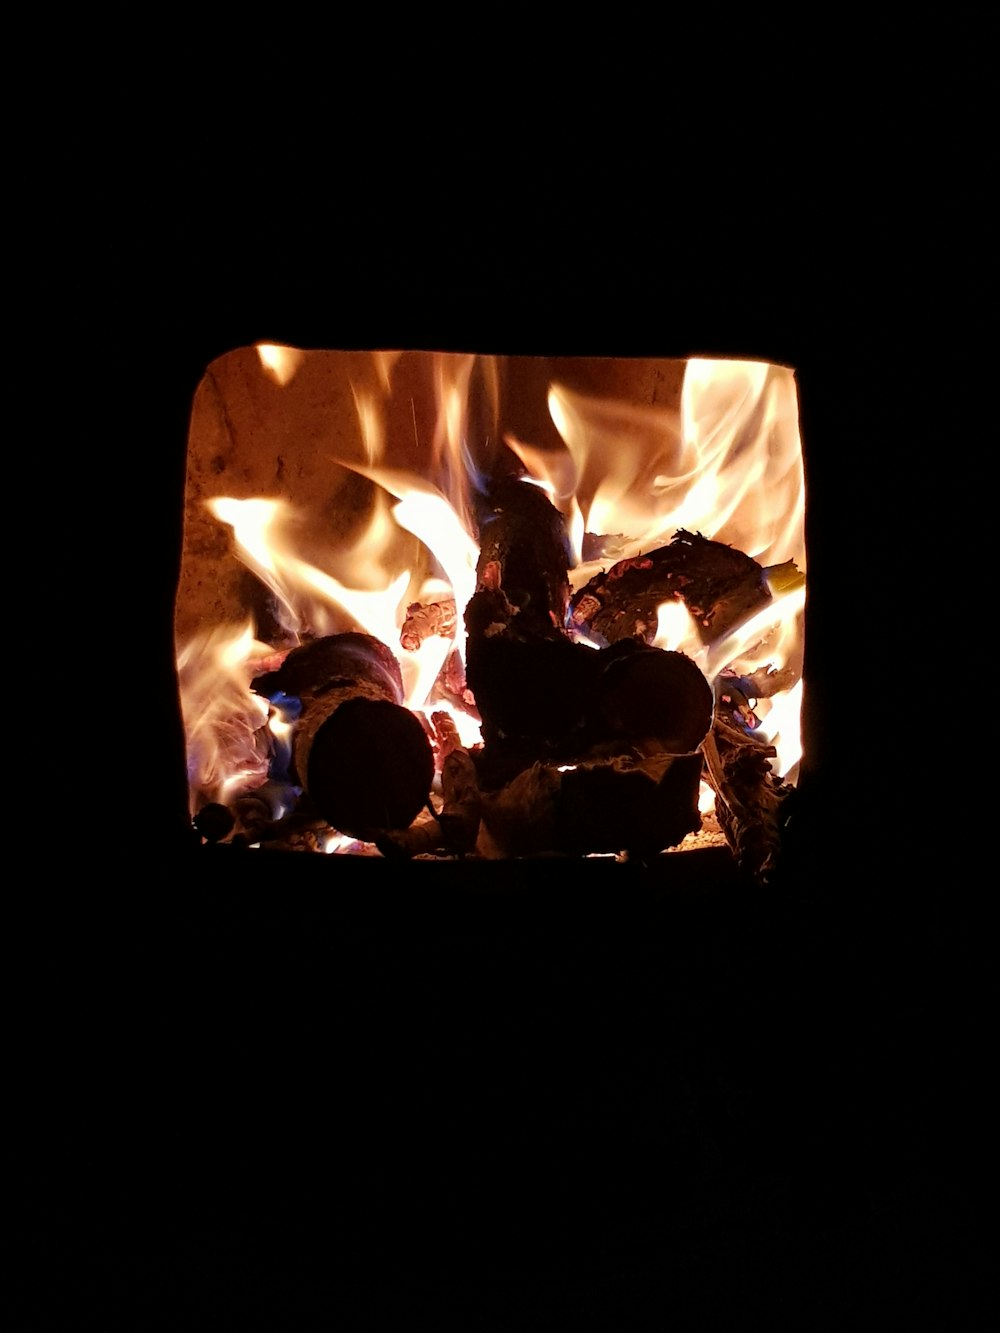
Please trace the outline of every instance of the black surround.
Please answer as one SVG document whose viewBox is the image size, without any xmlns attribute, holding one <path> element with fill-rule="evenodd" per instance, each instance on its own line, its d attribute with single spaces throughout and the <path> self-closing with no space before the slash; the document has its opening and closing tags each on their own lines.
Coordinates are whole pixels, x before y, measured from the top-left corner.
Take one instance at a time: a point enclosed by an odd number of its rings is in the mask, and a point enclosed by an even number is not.
<svg viewBox="0 0 1000 1333">
<path fill-rule="evenodd" d="M 102 747 L 102 814 L 58 886 L 47 891 L 40 1041 L 30 1043 L 27 1233 L 49 1271 L 48 1296 L 107 1325 L 174 1328 L 374 1326 L 398 1311 L 512 1330 L 523 1319 L 632 1329 L 645 1311 L 695 1318 L 698 1328 L 958 1328 L 966 1280 L 980 1254 L 951 1109 L 969 1075 L 948 995 L 960 975 L 965 929 L 927 868 L 935 800 L 920 776 L 925 754 L 897 690 L 915 596 L 910 553 L 922 490 L 904 464 L 934 435 L 914 367 L 892 347 L 895 328 L 920 314 L 876 254 L 817 253 L 791 223 L 719 268 L 716 236 L 663 238 L 652 219 L 617 232 L 521 227 L 517 218 L 411 236 L 372 209 L 329 231 L 291 227 L 291 248 L 270 257 L 274 218 L 248 236 L 236 220 L 179 256 L 124 235 L 102 279 L 102 364 L 81 388 L 79 443 L 114 482 L 95 558 L 102 575 L 101 658 L 90 696 L 127 720 L 128 745 Z M 172 655 L 172 607 L 179 555 L 187 413 L 198 378 L 213 357 L 259 339 L 309 347 L 408 347 L 526 353 L 751 356 L 794 366 L 800 391 L 807 488 L 806 754 L 786 873 L 769 891 L 742 883 L 726 858 L 684 858 L 685 870 L 588 865 L 394 867 L 342 858 L 231 856 L 191 841 Z M 81 626 L 94 633 L 93 603 L 80 598 Z M 872 759 L 863 747 L 890 716 Z"/>
</svg>

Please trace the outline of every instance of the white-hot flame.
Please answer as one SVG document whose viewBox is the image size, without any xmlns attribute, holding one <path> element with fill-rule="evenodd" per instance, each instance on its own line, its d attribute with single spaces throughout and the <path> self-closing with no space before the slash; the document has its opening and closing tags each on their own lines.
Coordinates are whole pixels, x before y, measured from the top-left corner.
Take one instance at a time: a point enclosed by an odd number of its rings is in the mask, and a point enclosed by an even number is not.
<svg viewBox="0 0 1000 1333">
<path fill-rule="evenodd" d="M 281 387 L 288 385 L 300 367 L 305 355 L 301 350 L 283 345 L 262 343 L 257 345 L 257 351 L 260 363 L 266 375 Z"/>
</svg>

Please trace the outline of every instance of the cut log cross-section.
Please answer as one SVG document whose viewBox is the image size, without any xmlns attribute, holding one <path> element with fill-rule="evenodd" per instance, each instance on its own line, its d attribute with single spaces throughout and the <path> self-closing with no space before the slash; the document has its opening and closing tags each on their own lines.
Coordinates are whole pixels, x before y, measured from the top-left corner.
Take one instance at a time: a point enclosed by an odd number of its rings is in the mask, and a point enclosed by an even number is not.
<svg viewBox="0 0 1000 1333">
<path fill-rule="evenodd" d="M 255 679 L 254 690 L 272 699 L 279 693 L 299 698 L 303 708 L 292 732 L 292 777 L 299 782 L 315 809 L 338 831 L 360 839 L 372 838 L 377 830 L 407 828 L 427 802 L 434 773 L 433 750 L 420 720 L 405 706 L 400 666 L 392 653 L 377 637 L 350 632 L 320 639 L 292 651 L 277 670 Z"/>
</svg>

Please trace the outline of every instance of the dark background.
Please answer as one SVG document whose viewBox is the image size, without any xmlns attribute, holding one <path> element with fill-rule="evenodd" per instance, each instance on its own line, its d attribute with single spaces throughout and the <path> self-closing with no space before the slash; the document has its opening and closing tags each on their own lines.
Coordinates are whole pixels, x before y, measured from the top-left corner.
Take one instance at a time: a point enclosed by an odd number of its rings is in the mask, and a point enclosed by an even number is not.
<svg viewBox="0 0 1000 1333">
<path fill-rule="evenodd" d="M 981 317 L 980 178 L 951 123 L 880 98 L 861 126 L 802 96 L 810 71 L 693 140 L 692 103 L 651 124 L 593 79 L 539 106 L 517 93 L 540 73 L 517 66 L 490 88 L 504 115 L 478 116 L 485 92 L 439 80 L 402 100 L 392 125 L 371 124 L 366 103 L 332 102 L 305 141 L 297 103 L 280 101 L 272 130 L 239 95 L 180 122 L 181 90 L 130 134 L 131 85 L 74 128 L 57 160 L 42 283 L 54 369 L 36 409 L 56 441 L 68 514 L 56 546 L 71 574 L 61 605 L 57 708 L 33 749 L 44 776 L 38 833 L 20 871 L 15 1032 L 19 1233 L 28 1245 L 25 1326 L 150 1329 L 377 1327 L 418 1316 L 467 1328 L 574 1324 L 599 1327 L 978 1328 L 973 1290 L 986 1250 L 977 1222 L 975 893 L 965 820 L 963 728 L 944 707 L 955 659 L 925 618 L 965 584 L 968 557 L 946 545 L 948 458 L 962 446 L 953 393 Z M 809 765 L 785 878 L 762 891 L 713 860 L 674 880 L 638 869 L 540 864 L 471 881 L 459 868 L 410 877 L 374 865 L 246 863 L 187 849 L 171 629 L 188 405 L 206 363 L 230 348 L 259 340 L 328 347 L 400 347 L 624 355 L 746 355 L 793 364 L 799 375 L 807 469 Z"/>
</svg>

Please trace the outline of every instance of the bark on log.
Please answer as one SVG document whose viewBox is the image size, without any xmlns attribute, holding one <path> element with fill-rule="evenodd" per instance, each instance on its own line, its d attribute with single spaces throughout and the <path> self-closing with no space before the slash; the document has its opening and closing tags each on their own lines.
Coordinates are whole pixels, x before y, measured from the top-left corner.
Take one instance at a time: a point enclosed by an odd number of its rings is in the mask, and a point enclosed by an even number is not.
<svg viewBox="0 0 1000 1333">
<path fill-rule="evenodd" d="M 500 856 L 521 857 L 556 853 L 570 855 L 625 852 L 646 858 L 678 844 L 686 834 L 701 828 L 698 797 L 702 768 L 701 753 L 675 756 L 630 754 L 569 767 L 538 763 L 525 770 L 500 791 L 484 797 L 483 820 Z"/>
<path fill-rule="evenodd" d="M 633 636 L 651 644 L 657 632 L 658 608 L 662 602 L 676 598 L 687 604 L 702 643 L 713 643 L 772 598 L 763 567 L 737 549 L 680 529 L 669 544 L 638 557 L 622 560 L 598 574 L 572 596 L 569 616 L 571 625 L 603 647 Z"/>
<path fill-rule="evenodd" d="M 491 484 L 478 517 L 480 550 L 477 571 L 479 586 L 502 588 L 525 633 L 544 634 L 564 629 L 570 594 L 568 574 L 572 556 L 564 518 L 538 486 L 508 476 Z"/>
<path fill-rule="evenodd" d="M 338 831 L 363 840 L 371 840 L 375 830 L 407 828 L 427 801 L 434 773 L 433 751 L 422 724 L 404 705 L 400 666 L 390 650 L 372 635 L 351 632 L 324 638 L 292 651 L 279 669 L 255 680 L 254 689 L 272 699 L 279 693 L 299 697 L 303 707 L 292 733 L 292 779 L 298 782 L 317 811 Z"/>
<path fill-rule="evenodd" d="M 769 763 L 776 754 L 774 747 L 761 744 L 724 717 L 717 715 L 710 733 L 703 745 L 706 778 L 716 794 L 716 816 L 738 865 L 754 879 L 765 883 L 776 869 L 780 856 L 785 806 L 795 788 L 778 780 Z"/>
</svg>

